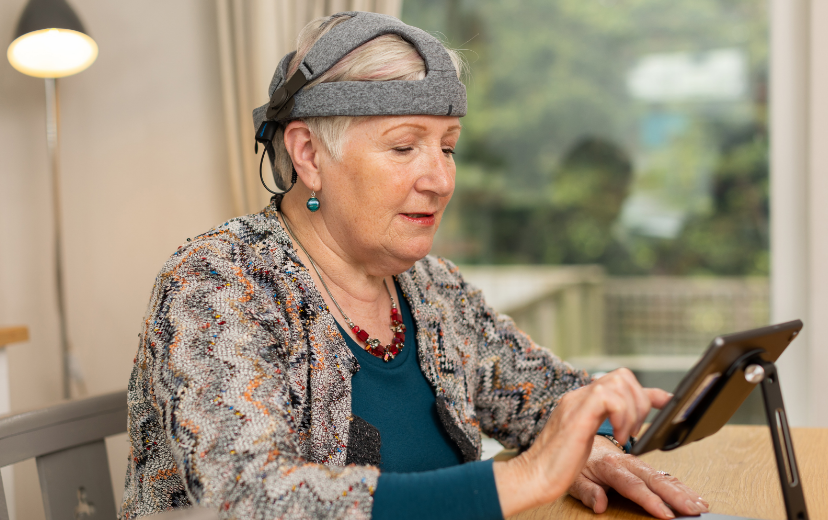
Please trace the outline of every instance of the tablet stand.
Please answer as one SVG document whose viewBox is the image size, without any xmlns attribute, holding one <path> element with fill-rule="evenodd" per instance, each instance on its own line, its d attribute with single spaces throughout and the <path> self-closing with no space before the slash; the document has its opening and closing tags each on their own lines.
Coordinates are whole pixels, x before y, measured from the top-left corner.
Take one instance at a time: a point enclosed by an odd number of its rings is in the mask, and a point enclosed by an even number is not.
<svg viewBox="0 0 828 520">
<path fill-rule="evenodd" d="M 751 383 L 761 383 L 765 410 L 771 434 L 780 482 L 788 520 L 809 520 L 807 510 L 791 437 L 789 430 L 776 367 L 774 363 L 763 360 L 758 355 L 747 361 L 744 371 L 745 379 Z"/>
</svg>

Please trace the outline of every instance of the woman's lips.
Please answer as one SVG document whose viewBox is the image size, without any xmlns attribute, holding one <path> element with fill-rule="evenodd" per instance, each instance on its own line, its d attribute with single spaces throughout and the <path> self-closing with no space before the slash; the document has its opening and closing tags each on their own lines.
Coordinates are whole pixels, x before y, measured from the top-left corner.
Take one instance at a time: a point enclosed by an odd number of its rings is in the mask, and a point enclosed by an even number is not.
<svg viewBox="0 0 828 520">
<path fill-rule="evenodd" d="M 403 218 L 411 222 L 426 226 L 430 226 L 435 224 L 435 219 L 434 214 L 428 213 L 402 213 Z"/>
</svg>

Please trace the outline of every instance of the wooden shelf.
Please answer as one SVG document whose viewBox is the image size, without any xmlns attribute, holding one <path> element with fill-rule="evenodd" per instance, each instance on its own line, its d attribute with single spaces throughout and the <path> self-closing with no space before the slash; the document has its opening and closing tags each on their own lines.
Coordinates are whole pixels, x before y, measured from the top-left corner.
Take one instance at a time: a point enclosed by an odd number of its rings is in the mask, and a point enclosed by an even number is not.
<svg viewBox="0 0 828 520">
<path fill-rule="evenodd" d="M 10 327 L 0 327 L 0 349 L 10 344 L 15 343 L 24 342 L 29 340 L 29 332 L 27 327 L 23 326 L 14 326 Z"/>
</svg>

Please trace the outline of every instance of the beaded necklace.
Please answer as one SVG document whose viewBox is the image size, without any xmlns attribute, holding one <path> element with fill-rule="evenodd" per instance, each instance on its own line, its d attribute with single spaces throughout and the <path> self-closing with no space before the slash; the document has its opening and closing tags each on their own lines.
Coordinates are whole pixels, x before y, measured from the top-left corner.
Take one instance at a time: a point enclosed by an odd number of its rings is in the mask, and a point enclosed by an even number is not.
<svg viewBox="0 0 828 520">
<path fill-rule="evenodd" d="M 398 310 L 396 303 L 384 278 L 383 283 L 391 300 L 391 331 L 395 333 L 391 344 L 383 346 L 379 339 L 369 337 L 369 333 L 359 327 L 349 318 L 336 301 L 320 273 L 313 259 L 294 234 L 287 221 L 286 216 L 282 213 L 283 221 L 288 232 L 292 238 L 305 254 L 327 293 L 350 328 L 360 341 L 364 343 L 364 350 L 386 362 L 395 358 L 404 346 L 405 333 L 406 329 Z"/>
</svg>

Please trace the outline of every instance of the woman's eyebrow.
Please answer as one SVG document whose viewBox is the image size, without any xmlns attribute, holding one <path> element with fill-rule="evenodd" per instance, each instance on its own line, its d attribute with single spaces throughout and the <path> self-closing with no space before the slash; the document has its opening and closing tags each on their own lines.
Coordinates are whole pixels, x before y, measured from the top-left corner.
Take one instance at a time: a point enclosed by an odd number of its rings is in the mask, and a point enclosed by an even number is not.
<svg viewBox="0 0 828 520">
<path fill-rule="evenodd" d="M 391 127 L 384 131 L 381 135 L 385 135 L 393 131 L 403 127 L 409 127 L 418 129 L 423 131 L 427 131 L 427 128 L 425 126 L 413 123 L 402 123 Z"/>
<path fill-rule="evenodd" d="M 391 132 L 400 128 L 407 127 L 417 129 L 423 131 L 428 131 L 428 127 L 418 124 L 405 122 L 407 123 L 402 123 L 389 128 L 382 133 L 383 136 Z M 447 128 L 446 133 L 451 133 L 456 132 L 461 130 L 462 125 L 458 124 L 457 125 L 453 125 Z"/>
</svg>

